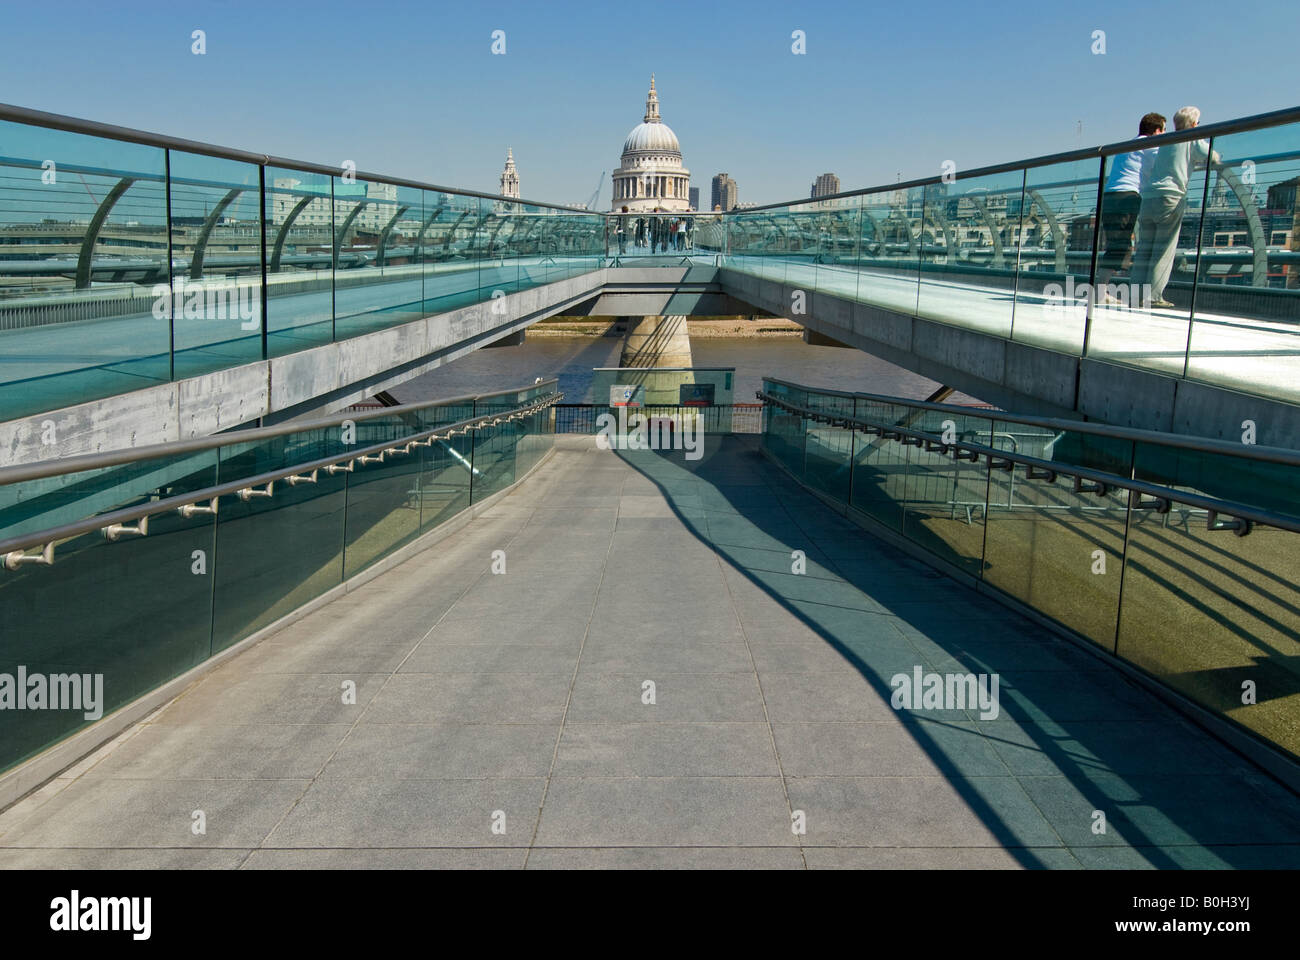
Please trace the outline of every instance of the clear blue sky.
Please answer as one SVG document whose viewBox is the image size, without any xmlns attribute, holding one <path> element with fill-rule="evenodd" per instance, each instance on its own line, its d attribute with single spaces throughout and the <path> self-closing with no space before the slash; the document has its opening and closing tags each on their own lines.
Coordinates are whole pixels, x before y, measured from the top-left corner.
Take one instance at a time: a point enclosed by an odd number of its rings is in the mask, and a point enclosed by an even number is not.
<svg viewBox="0 0 1300 960">
<path fill-rule="evenodd" d="M 1300 1 L 1254 0 L 1246 5 L 1210 0 L 1095 0 L 1086 4 L 952 0 L 916 2 L 540 2 L 449 3 L 366 0 L 289 3 L 234 1 L 5 3 L 0 12 L 0 101 L 303 160 L 357 163 L 358 169 L 495 192 L 507 145 L 514 149 L 526 198 L 561 202 L 587 201 L 603 171 L 603 205 L 624 137 L 641 118 L 650 71 L 657 74 L 663 117 L 681 138 L 685 162 L 706 199 L 711 175 L 725 170 L 740 182 L 740 199 L 763 203 L 805 196 L 815 175 L 832 170 L 847 189 L 936 174 L 946 159 L 964 168 L 1132 137 L 1140 114 L 1196 104 L 1206 123 L 1300 103 Z M 207 54 L 190 53 L 194 29 L 206 30 Z M 791 32 L 805 30 L 807 54 L 791 54 Z M 491 55 L 491 34 L 506 31 L 506 55 Z M 1106 54 L 1091 53 L 1093 30 L 1106 31 Z"/>
</svg>

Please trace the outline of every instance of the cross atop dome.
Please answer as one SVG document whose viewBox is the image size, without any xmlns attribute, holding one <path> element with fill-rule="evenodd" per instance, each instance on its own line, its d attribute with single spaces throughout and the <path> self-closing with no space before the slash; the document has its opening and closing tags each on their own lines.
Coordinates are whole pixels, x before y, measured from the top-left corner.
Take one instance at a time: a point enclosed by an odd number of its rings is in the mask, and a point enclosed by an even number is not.
<svg viewBox="0 0 1300 960">
<path fill-rule="evenodd" d="M 652 72 L 650 87 L 646 104 L 646 112 L 643 119 L 645 123 L 657 123 L 661 122 L 659 111 L 659 105 L 656 91 L 654 74 Z"/>
</svg>

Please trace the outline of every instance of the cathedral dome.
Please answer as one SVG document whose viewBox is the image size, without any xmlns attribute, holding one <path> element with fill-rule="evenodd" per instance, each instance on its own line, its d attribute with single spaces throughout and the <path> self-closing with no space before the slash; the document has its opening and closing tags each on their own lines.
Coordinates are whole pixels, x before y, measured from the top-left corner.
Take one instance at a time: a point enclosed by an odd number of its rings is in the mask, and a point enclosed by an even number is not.
<svg viewBox="0 0 1300 960">
<path fill-rule="evenodd" d="M 690 172 L 684 167 L 678 138 L 671 128 L 662 121 L 653 73 L 642 123 L 633 128 L 625 139 L 619 166 L 613 173 L 613 207 L 614 211 L 678 213 L 690 210 Z"/>
<path fill-rule="evenodd" d="M 651 152 L 672 154 L 680 157 L 681 153 L 678 139 L 670 127 L 661 121 L 644 122 L 632 129 L 625 141 L 623 148 L 623 155 Z"/>
</svg>

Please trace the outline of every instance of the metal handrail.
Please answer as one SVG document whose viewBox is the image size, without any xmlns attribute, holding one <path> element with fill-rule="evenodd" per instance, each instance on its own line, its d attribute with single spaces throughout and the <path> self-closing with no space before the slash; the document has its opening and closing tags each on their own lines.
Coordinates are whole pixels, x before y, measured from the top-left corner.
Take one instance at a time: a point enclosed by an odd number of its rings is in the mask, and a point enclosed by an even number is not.
<svg viewBox="0 0 1300 960">
<path fill-rule="evenodd" d="M 346 421 L 357 422 L 418 412 L 433 407 L 486 400 L 538 386 L 556 386 L 559 378 L 549 378 L 538 383 L 506 390 L 378 408 L 374 410 L 311 420 L 291 421 L 277 426 L 256 428 L 211 436 L 58 459 L 49 460 L 0 468 L 0 486 L 14 483 L 112 466 L 153 458 L 185 454 L 323 428 L 338 426 Z"/>
<path fill-rule="evenodd" d="M 773 377 L 763 377 L 767 381 L 810 393 L 858 399 L 956 415 L 977 416 L 999 421 L 1025 424 L 1060 431 L 1066 431 L 1207 453 L 1300 467 L 1300 451 L 1255 444 L 1236 444 L 1226 441 L 1188 435 L 1177 435 L 1137 428 L 1117 426 L 1093 422 L 1041 417 L 986 410 L 957 405 L 926 402 L 865 393 L 857 393 L 803 385 Z M 760 390 L 757 395 L 761 400 L 766 396 Z"/>
<path fill-rule="evenodd" d="M 55 129 L 268 166 L 283 167 L 333 176 L 338 174 L 338 167 L 262 154 L 32 109 L 0 103 L 0 119 Z M 1238 119 L 1226 120 L 1146 138 L 1142 149 L 1271 127 L 1300 121 L 1300 105 Z M 955 179 L 961 180 L 1079 160 L 1096 159 L 1133 150 L 1133 139 L 954 172 Z M 621 216 L 618 211 L 596 211 L 559 204 L 506 197 L 467 189 L 453 188 L 416 180 L 357 171 L 356 179 L 531 206 L 542 207 L 595 216 Z M 693 216 L 734 216 L 781 207 L 818 203 L 933 184 L 944 179 L 939 175 L 831 194 L 817 199 L 801 198 L 731 211 L 696 211 Z"/>
<path fill-rule="evenodd" d="M 146 518 L 175 511 L 187 517 L 194 513 L 217 514 L 220 497 L 236 494 L 243 500 L 273 495 L 273 485 L 280 481 L 313 483 L 316 472 L 347 463 L 341 472 L 352 472 L 355 462 L 382 462 L 384 455 L 410 454 L 411 445 L 427 445 L 435 440 L 445 440 L 457 435 L 530 416 L 559 402 L 563 393 L 551 393 L 530 403 L 508 410 L 497 411 L 342 453 L 277 469 L 273 471 L 98 515 L 63 525 L 0 540 L 0 566 L 13 570 L 26 561 L 52 565 L 54 543 L 100 530 L 112 541 L 123 533 L 146 534 Z M 122 525 L 134 520 L 142 521 L 138 529 L 122 529 Z M 24 557 L 23 551 L 40 546 L 41 554 Z M 197 507 L 206 500 L 208 507 Z"/>
<path fill-rule="evenodd" d="M 1247 117 L 1207 124 L 1165 134 L 1143 138 L 1143 149 L 1191 140 L 1197 140 L 1277 126 L 1300 121 L 1300 105 Z M 956 180 L 966 179 L 1081 160 L 1097 159 L 1134 150 L 1133 139 L 1083 148 L 1017 161 L 1006 162 L 953 173 Z M 804 198 L 752 207 L 737 211 L 729 211 L 729 215 L 743 214 L 775 208 L 820 203 L 864 195 L 904 190 L 943 182 L 942 175 L 922 178 L 842 192 L 813 199 Z"/>
<path fill-rule="evenodd" d="M 264 166 L 282 167 L 334 176 L 339 175 L 340 167 L 295 160 L 216 145 L 32 109 L 0 102 L 0 119 L 87 135 L 233 160 Z M 594 211 L 553 203 L 527 200 L 464 189 L 447 187 L 407 178 L 387 176 L 357 171 L 355 179 L 505 202 L 515 205 L 543 207 L 590 215 L 600 215 L 599 211 Z"/>
<path fill-rule="evenodd" d="M 981 457 L 986 458 L 990 467 L 1011 470 L 1017 464 L 1025 466 L 1027 479 L 1045 479 L 1052 483 L 1059 477 L 1074 478 L 1076 492 L 1093 492 L 1103 496 L 1112 487 L 1130 491 L 1130 507 L 1166 512 L 1171 501 L 1207 511 L 1207 530 L 1232 530 L 1240 536 L 1248 535 L 1253 523 L 1300 533 L 1300 520 L 1233 501 L 1222 500 L 1085 467 L 1047 460 L 968 441 L 945 442 L 938 436 L 897 424 L 815 410 L 790 403 L 759 391 L 757 395 L 764 403 L 811 420 L 848 429 L 858 429 L 889 439 L 905 442 L 904 438 L 912 438 L 913 444 L 942 455 L 951 452 L 954 460 L 978 461 Z M 1081 485 L 1081 480 L 1093 484 L 1090 488 Z M 1220 523 L 1219 517 L 1229 517 L 1228 522 Z M 1143 496 L 1151 497 L 1152 501 L 1142 501 Z"/>
</svg>

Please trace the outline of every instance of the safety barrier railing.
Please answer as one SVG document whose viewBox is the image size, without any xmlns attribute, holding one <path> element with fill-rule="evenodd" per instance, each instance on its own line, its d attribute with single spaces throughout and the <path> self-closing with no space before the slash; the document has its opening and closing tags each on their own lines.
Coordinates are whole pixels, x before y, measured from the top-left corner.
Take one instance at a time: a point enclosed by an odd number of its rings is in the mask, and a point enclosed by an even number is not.
<svg viewBox="0 0 1300 960">
<path fill-rule="evenodd" d="M 762 404 L 736 404 L 707 406 L 651 404 L 640 407 L 624 408 L 626 415 L 653 419 L 667 417 L 679 423 L 683 416 L 692 417 L 707 434 L 757 434 L 761 432 Z M 619 408 L 598 404 L 559 403 L 555 407 L 555 433 L 560 434 L 597 434 L 601 425 L 600 417 L 606 415 L 617 417 Z"/>
<path fill-rule="evenodd" d="M 352 160 L 326 165 L 294 161 L 0 104 L 0 350 L 14 358 L 0 377 L 0 422 L 285 354 L 365 334 L 596 270 L 605 256 L 605 217 L 595 212 L 359 172 Z"/>
<path fill-rule="evenodd" d="M 1059 352 L 1127 364 L 1286 402 L 1300 402 L 1300 220 L 1296 186 L 1300 171 L 1300 107 L 1145 138 L 966 171 L 947 161 L 936 176 L 826 197 L 729 212 L 723 266 L 784 285 L 798 316 L 797 293 L 820 293 Z M 1130 163 L 1147 171 L 1128 182 L 1115 172 Z M 1127 189 L 1140 179 L 1160 184 L 1143 192 Z"/>
<path fill-rule="evenodd" d="M 1064 353 L 1119 362 L 1283 401 L 1300 402 L 1300 242 L 1295 185 L 1300 172 L 1300 108 L 968 171 L 949 164 L 936 176 L 804 201 L 722 212 L 622 211 L 606 214 L 358 172 L 349 160 L 336 166 L 298 162 L 0 104 L 0 346 L 15 358 L 0 381 L 0 421 L 324 345 L 613 265 L 713 263 L 784 284 L 793 296 L 815 291 Z M 1162 170 L 1187 159 L 1188 180 L 1173 193 L 1141 199 L 1111 188 L 1116 165 L 1141 153 Z"/>
<path fill-rule="evenodd" d="M 0 769 L 11 767 L 326 593 L 522 477 L 543 458 L 554 437 L 550 408 L 562 399 L 552 380 L 516 390 L 410 405 L 169 445 L 0 470 L 0 491 L 10 523 L 0 530 L 0 674 L 28 677 L 94 678 L 103 694 L 76 710 L 45 696 L 36 704 L 22 688 L 23 712 L 0 712 Z M 47 526 L 37 522 L 57 517 L 60 502 L 65 513 L 99 502 L 71 520 Z M 33 507 L 43 498 L 59 502 Z"/>
<path fill-rule="evenodd" d="M 758 396 L 766 404 L 763 448 L 794 476 L 848 513 L 918 549 L 979 588 L 1010 598 L 1107 651 L 1294 759 L 1300 754 L 1300 520 L 1300 453 L 1144 431 L 805 387 L 769 378 Z M 997 440 L 1010 434 L 1027 438 L 1024 450 Z"/>
</svg>

